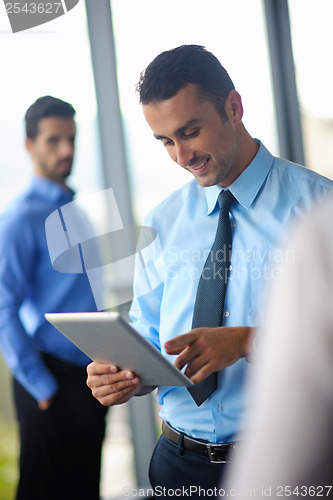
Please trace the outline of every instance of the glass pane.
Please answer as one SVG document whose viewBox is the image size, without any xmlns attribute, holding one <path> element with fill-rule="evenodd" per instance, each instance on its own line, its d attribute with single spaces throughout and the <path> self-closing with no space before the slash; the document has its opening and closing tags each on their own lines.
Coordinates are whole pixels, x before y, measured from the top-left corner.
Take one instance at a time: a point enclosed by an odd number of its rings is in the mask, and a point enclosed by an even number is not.
<svg viewBox="0 0 333 500">
<path fill-rule="evenodd" d="M 333 74 L 331 67 L 331 49 L 333 45 L 333 32 L 332 28 L 333 10 L 333 3 L 329 0 L 319 0 L 315 3 L 302 0 L 291 0 L 289 4 L 294 57 L 303 133 L 306 165 L 312 169 L 328 177 L 333 178 L 333 142 L 332 138 L 333 124 L 333 102 L 332 98 Z"/>
<path fill-rule="evenodd" d="M 135 92 L 135 87 L 140 73 L 154 57 L 161 52 L 183 44 L 200 44 L 205 46 L 217 56 L 229 73 L 242 97 L 245 112 L 244 123 L 251 135 L 261 139 L 273 154 L 278 154 L 273 101 L 262 7 L 262 0 L 205 0 L 170 0 L 166 3 L 158 0 L 111 0 L 117 55 L 121 107 L 124 120 L 133 189 L 134 209 L 140 222 L 147 212 L 171 192 L 191 179 L 191 174 L 184 171 L 169 159 L 161 144 L 154 140 L 151 132 L 142 115 Z"/>
<path fill-rule="evenodd" d="M 0 27 L 0 65 L 2 69 L 0 104 L 1 113 L 0 118 L 1 153 L 0 172 L 0 211 L 25 186 L 32 170 L 31 161 L 24 148 L 24 115 L 26 110 L 38 97 L 49 94 L 72 103 L 77 112 L 76 118 L 78 130 L 76 145 L 76 154 L 73 174 L 70 179 L 71 186 L 80 192 L 101 189 L 97 135 L 96 103 L 93 76 L 90 58 L 90 50 L 84 2 L 80 2 L 73 10 L 49 23 L 32 29 L 13 34 L 4 11 Z"/>
<path fill-rule="evenodd" d="M 85 192 L 102 188 L 100 174 L 98 148 L 95 92 L 91 65 L 89 40 L 86 27 L 85 4 L 81 2 L 67 14 L 47 24 L 25 31 L 13 34 L 5 10 L 5 4 L 0 2 L 0 64 L 1 68 L 0 119 L 1 152 L 0 167 L 0 211 L 25 187 L 32 171 L 31 160 L 24 147 L 25 134 L 23 121 L 26 110 L 38 97 L 48 94 L 61 98 L 72 103 L 77 112 L 76 118 L 78 130 L 76 145 L 76 156 L 74 170 L 70 183 L 75 190 Z M 11 402 L 11 379 L 6 366 L 0 355 L 0 372 L 2 381 L 0 393 L 0 498 L 13 498 L 17 475 L 17 456 L 18 452 L 17 429 Z"/>
</svg>

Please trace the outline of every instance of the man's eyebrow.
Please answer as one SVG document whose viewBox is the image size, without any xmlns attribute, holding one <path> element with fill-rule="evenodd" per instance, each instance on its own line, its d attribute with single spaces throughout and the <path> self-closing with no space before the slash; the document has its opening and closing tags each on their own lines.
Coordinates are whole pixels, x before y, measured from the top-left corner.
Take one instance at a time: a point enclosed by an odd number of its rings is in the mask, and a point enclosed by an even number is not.
<svg viewBox="0 0 333 500">
<path fill-rule="evenodd" d="M 178 136 L 182 134 L 185 130 L 191 127 L 199 124 L 201 122 L 197 119 L 193 119 L 191 120 L 190 120 L 176 130 L 173 135 Z M 158 140 L 166 139 L 169 137 L 154 134 L 154 137 Z"/>
</svg>

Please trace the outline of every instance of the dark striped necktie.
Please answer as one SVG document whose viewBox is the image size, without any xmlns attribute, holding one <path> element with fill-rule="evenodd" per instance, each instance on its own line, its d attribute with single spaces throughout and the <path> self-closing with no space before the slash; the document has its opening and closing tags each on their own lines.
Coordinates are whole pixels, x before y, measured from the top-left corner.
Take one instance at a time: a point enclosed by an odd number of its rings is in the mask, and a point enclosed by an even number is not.
<svg viewBox="0 0 333 500">
<path fill-rule="evenodd" d="M 221 192 L 218 199 L 220 209 L 217 230 L 214 242 L 206 261 L 199 281 L 193 315 L 192 325 L 192 329 L 202 327 L 217 327 L 222 325 L 223 310 L 229 270 L 232 239 L 231 228 L 229 216 L 229 208 L 231 204 L 235 199 L 231 192 L 227 190 Z M 201 382 L 187 389 L 199 407 L 214 391 L 217 387 L 217 373 L 214 372 Z"/>
</svg>

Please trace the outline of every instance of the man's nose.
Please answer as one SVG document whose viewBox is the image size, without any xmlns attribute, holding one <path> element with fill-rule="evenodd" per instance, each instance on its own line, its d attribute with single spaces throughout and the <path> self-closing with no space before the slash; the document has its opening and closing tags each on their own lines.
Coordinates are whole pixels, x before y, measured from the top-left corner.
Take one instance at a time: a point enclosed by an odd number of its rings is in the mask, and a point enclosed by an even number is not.
<svg viewBox="0 0 333 500">
<path fill-rule="evenodd" d="M 176 163 L 182 167 L 184 167 L 188 166 L 194 155 L 193 151 L 189 146 L 182 143 L 178 143 L 180 144 L 176 144 L 176 157 L 175 159 Z"/>
<path fill-rule="evenodd" d="M 71 141 L 62 141 L 60 145 L 60 150 L 61 154 L 65 157 L 69 156 L 73 156 L 74 152 L 74 143 Z"/>
</svg>

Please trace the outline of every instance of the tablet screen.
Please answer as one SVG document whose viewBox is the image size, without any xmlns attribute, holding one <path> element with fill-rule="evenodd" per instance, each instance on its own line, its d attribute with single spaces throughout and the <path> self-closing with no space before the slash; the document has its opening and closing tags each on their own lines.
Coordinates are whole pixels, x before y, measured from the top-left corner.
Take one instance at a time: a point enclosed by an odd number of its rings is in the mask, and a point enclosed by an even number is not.
<svg viewBox="0 0 333 500">
<path fill-rule="evenodd" d="M 164 357 L 158 349 L 145 339 L 134 329 L 116 312 L 98 312 L 88 313 L 53 313 L 45 314 L 45 318 L 91 359 L 97 362 L 115 364 L 121 369 L 129 369 L 139 376 L 142 385 L 167 386 L 190 386 L 194 384 L 184 374 Z"/>
</svg>

